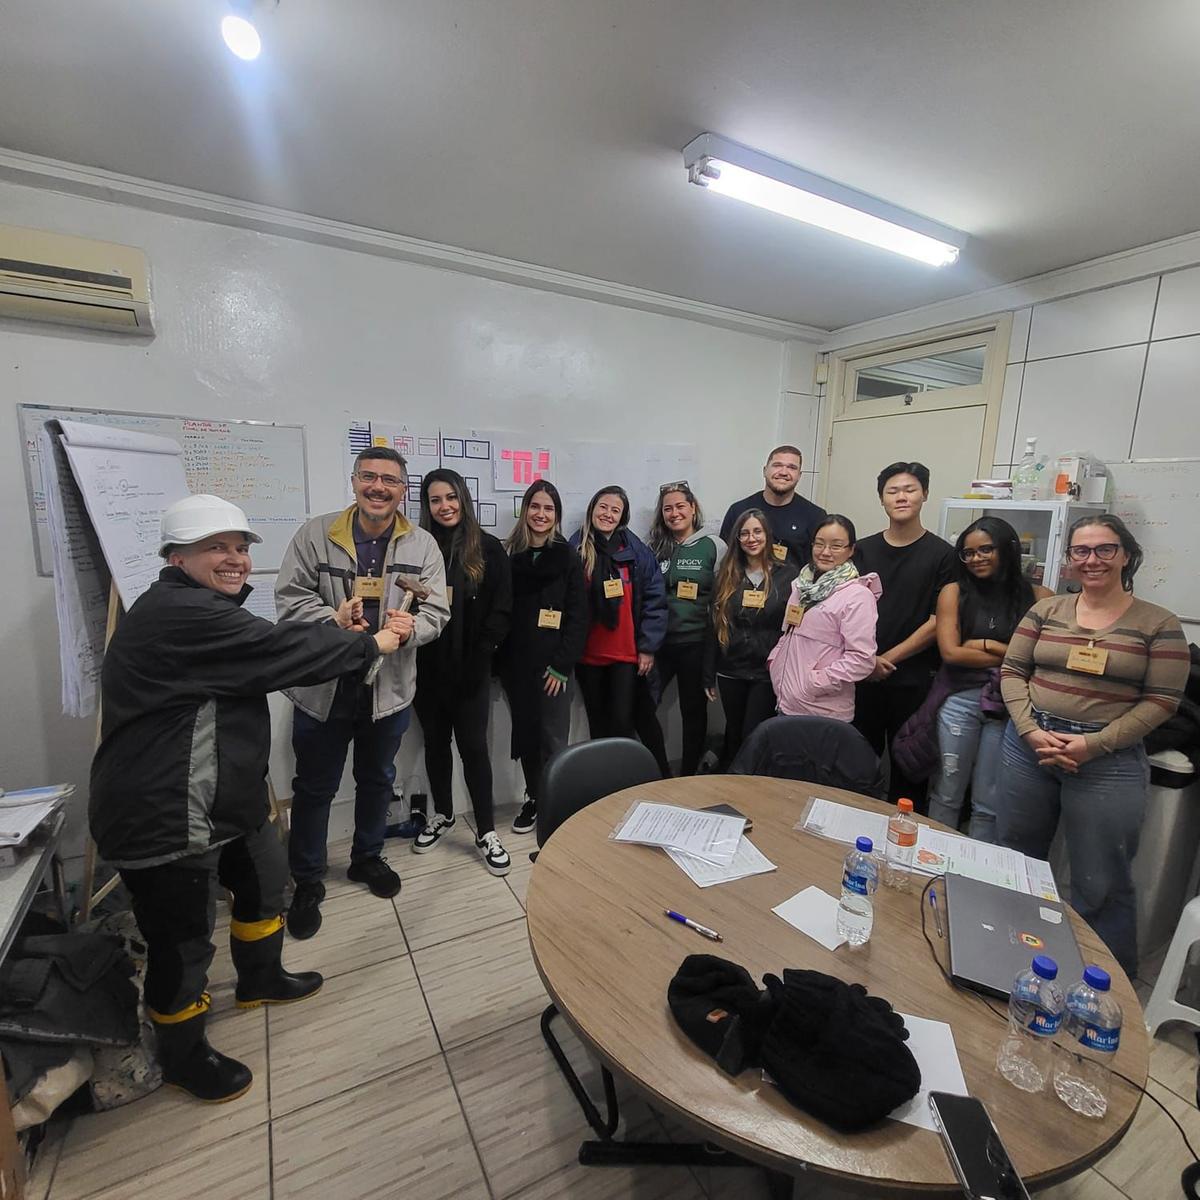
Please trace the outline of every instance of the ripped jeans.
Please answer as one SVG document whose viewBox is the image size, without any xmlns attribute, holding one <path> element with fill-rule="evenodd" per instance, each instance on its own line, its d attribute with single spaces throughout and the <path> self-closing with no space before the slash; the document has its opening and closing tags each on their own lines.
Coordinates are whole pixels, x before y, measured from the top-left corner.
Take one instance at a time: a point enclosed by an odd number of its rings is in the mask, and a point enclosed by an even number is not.
<svg viewBox="0 0 1200 1200">
<path fill-rule="evenodd" d="M 971 785 L 972 809 L 968 832 L 970 837 L 989 843 L 996 843 L 996 808 L 999 786 L 1001 747 L 1006 720 L 985 715 L 980 708 L 981 687 L 948 696 L 938 714 L 939 764 L 932 778 L 928 816 L 957 831 L 967 786 Z"/>
</svg>

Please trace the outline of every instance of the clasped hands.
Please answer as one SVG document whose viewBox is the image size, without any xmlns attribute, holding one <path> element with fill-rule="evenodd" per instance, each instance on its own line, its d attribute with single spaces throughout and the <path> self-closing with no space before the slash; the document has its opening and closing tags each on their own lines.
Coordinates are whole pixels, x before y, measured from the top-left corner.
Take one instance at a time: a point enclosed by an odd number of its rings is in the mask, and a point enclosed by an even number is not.
<svg viewBox="0 0 1200 1200">
<path fill-rule="evenodd" d="M 364 617 L 362 597 L 356 597 L 342 601 L 335 613 L 335 621 L 340 628 L 356 632 L 370 632 L 369 627 Z M 398 642 L 402 645 L 408 641 L 414 631 L 414 618 L 411 613 L 397 609 L 387 609 L 385 615 L 386 619 L 382 628 L 396 635 Z"/>
<path fill-rule="evenodd" d="M 1025 735 L 1026 742 L 1034 750 L 1040 767 L 1058 767 L 1070 773 L 1077 773 L 1080 766 L 1096 756 L 1097 752 L 1088 746 L 1085 736 L 1079 734 L 1060 733 L 1039 729 Z"/>
</svg>

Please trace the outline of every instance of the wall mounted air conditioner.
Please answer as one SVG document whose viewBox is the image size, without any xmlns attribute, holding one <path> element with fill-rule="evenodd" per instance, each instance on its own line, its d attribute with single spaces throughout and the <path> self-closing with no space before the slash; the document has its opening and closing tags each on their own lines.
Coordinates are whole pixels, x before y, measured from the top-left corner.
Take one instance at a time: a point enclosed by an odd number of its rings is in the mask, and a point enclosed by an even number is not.
<svg viewBox="0 0 1200 1200">
<path fill-rule="evenodd" d="M 0 317 L 67 324 L 119 333 L 152 335 L 147 256 L 135 248 L 0 224 Z"/>
</svg>

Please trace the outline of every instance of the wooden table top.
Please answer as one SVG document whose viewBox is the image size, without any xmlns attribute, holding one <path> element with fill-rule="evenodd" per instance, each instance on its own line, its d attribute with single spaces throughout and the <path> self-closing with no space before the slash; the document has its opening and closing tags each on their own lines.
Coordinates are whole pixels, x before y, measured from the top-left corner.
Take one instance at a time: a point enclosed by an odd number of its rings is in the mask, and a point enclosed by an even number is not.
<svg viewBox="0 0 1200 1200">
<path fill-rule="evenodd" d="M 969 1091 L 985 1102 L 1020 1173 L 1030 1186 L 1043 1186 L 1081 1171 L 1115 1145 L 1132 1121 L 1140 1097 L 1133 1087 L 1117 1079 L 1107 1115 L 1099 1121 L 1074 1114 L 1051 1092 L 1033 1097 L 1009 1085 L 995 1070 L 996 1049 L 1007 1027 L 972 994 L 952 987 L 940 973 L 921 932 L 919 887 L 905 894 L 879 887 L 872 938 L 864 947 L 829 951 L 773 914 L 770 909 L 811 884 L 837 896 L 845 845 L 793 830 L 812 794 L 867 809 L 889 811 L 886 805 L 853 792 L 764 777 L 707 776 L 642 785 L 592 804 L 558 829 L 539 854 L 527 892 L 528 929 L 535 962 L 551 997 L 587 1045 L 661 1109 L 683 1118 L 705 1137 L 753 1160 L 794 1173 L 802 1163 L 849 1186 L 957 1193 L 957 1185 L 937 1134 L 889 1119 L 865 1132 L 842 1136 L 792 1105 L 753 1068 L 730 1078 L 677 1028 L 666 1001 L 668 984 L 683 959 L 691 953 L 713 953 L 745 966 L 755 980 L 788 967 L 822 970 L 889 1000 L 897 1010 L 950 1023 Z M 613 842 L 608 835 L 635 797 L 690 807 L 729 802 L 754 821 L 751 840 L 779 869 L 701 890 L 659 849 Z M 1126 1018 L 1114 1068 L 1145 1086 L 1149 1043 L 1133 987 L 1089 926 L 1071 912 L 1083 959 L 1108 969 Z M 662 915 L 670 907 L 720 931 L 725 941 L 714 943 Z"/>
</svg>

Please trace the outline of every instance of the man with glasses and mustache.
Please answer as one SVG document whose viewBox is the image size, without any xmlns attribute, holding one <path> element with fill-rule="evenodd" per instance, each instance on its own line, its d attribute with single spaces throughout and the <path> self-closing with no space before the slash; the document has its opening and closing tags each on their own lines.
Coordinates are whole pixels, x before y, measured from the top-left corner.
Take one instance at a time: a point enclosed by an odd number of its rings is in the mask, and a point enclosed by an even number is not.
<svg viewBox="0 0 1200 1200">
<path fill-rule="evenodd" d="M 401 511 L 409 488 L 405 461 L 395 449 L 371 446 L 358 454 L 350 481 L 356 502 L 347 509 L 312 518 L 296 533 L 285 555 L 275 588 L 279 620 L 331 622 L 348 629 L 373 630 L 387 626 L 400 636 L 401 648 L 386 660 L 370 683 L 349 677 L 318 686 L 291 689 L 286 693 L 295 705 L 292 742 L 296 760 L 288 863 L 296 886 L 286 923 L 293 938 L 310 938 L 320 928 L 330 805 L 340 783 L 348 747 L 354 743 L 355 829 L 348 878 L 365 885 L 376 897 L 389 898 L 400 892 L 400 879 L 381 856 L 395 775 L 395 758 L 409 723 L 416 678 L 416 648 L 437 638 L 450 617 L 442 555 L 433 537 L 408 521 Z M 408 613 L 402 604 L 405 588 L 421 597 Z"/>
</svg>

